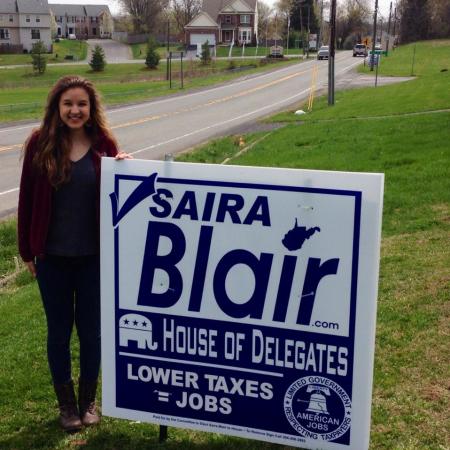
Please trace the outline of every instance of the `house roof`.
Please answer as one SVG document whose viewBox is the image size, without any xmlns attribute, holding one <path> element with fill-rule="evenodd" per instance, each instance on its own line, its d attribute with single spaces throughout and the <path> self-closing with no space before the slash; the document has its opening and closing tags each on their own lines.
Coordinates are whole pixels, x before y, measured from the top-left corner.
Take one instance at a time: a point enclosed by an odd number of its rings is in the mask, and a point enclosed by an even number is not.
<svg viewBox="0 0 450 450">
<path fill-rule="evenodd" d="M 204 28 L 218 28 L 218 24 L 209 16 L 209 14 L 204 11 L 200 11 L 200 13 L 192 19 L 189 23 L 185 25 L 185 28 L 199 28 L 197 27 Z"/>
<path fill-rule="evenodd" d="M 48 0 L 17 0 L 18 13 L 41 14 L 48 14 L 50 13 L 49 9 Z"/>
<path fill-rule="evenodd" d="M 84 6 L 82 5 L 64 4 L 50 4 L 49 6 L 51 10 L 55 16 L 63 16 L 67 14 L 69 16 L 85 16 Z"/>
<path fill-rule="evenodd" d="M 217 19 L 219 12 L 228 6 L 235 2 L 235 0 L 203 0 L 202 10 L 209 14 L 212 18 Z M 257 0 L 240 0 L 244 2 L 254 11 L 256 10 L 256 4 Z"/>
<path fill-rule="evenodd" d="M 15 13 L 17 12 L 17 8 L 16 1 L 14 0 L 2 0 L 0 3 L 0 13 Z"/>
<path fill-rule="evenodd" d="M 99 16 L 99 15 L 101 12 L 106 10 L 106 11 L 110 12 L 108 5 L 85 5 L 86 14 L 89 16 Z"/>
</svg>

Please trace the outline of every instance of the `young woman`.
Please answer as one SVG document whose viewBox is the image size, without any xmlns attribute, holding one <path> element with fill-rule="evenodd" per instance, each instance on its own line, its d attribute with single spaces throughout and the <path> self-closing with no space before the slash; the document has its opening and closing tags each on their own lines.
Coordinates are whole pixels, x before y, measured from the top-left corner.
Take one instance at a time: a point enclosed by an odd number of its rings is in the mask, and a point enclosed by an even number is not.
<svg viewBox="0 0 450 450">
<path fill-rule="evenodd" d="M 46 316 L 48 329 L 47 348 L 49 366 L 59 406 L 61 427 L 67 431 L 76 431 L 82 427 L 99 423 L 95 405 L 95 397 L 100 365 L 100 279 L 99 256 L 99 194 L 101 157 L 106 156 L 122 159 L 130 157 L 125 153 L 118 152 L 117 144 L 107 125 L 98 94 L 90 81 L 76 76 L 67 76 L 58 81 L 49 94 L 44 118 L 39 129 L 33 132 L 26 142 L 20 188 L 18 212 L 18 237 L 20 254 L 32 275 L 37 278 Z M 80 371 L 78 405 L 76 399 L 71 372 L 70 340 L 74 322 L 80 342 Z"/>
</svg>

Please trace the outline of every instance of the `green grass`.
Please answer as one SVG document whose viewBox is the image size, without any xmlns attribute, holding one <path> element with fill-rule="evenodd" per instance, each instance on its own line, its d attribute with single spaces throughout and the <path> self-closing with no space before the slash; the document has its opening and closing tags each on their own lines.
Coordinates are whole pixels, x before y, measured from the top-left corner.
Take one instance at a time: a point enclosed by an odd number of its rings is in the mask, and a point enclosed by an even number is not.
<svg viewBox="0 0 450 450">
<path fill-rule="evenodd" d="M 130 46 L 132 51 L 133 59 L 145 59 L 147 51 L 147 43 L 140 43 L 138 44 L 131 44 Z M 169 44 L 169 51 L 176 52 L 184 51 L 184 46 L 175 44 Z M 161 46 L 156 49 L 162 59 L 167 57 L 167 46 Z"/>
<path fill-rule="evenodd" d="M 246 46 L 244 50 L 244 57 L 265 56 L 269 53 L 269 49 L 266 47 L 258 47 L 258 49 L 253 46 Z M 132 53 L 134 59 L 145 59 L 147 48 L 146 42 L 141 44 L 131 44 Z M 216 46 L 217 57 L 229 57 L 229 46 Z M 242 57 L 242 47 L 238 46 L 233 46 L 232 57 Z M 184 47 L 179 45 L 171 44 L 168 50 L 177 52 L 184 51 Z M 160 46 L 157 50 L 161 57 L 162 58 L 166 58 L 167 52 L 167 46 Z M 298 55 L 303 54 L 302 49 L 297 49 L 288 49 L 288 55 Z"/>
<path fill-rule="evenodd" d="M 85 60 L 87 53 L 87 45 L 85 41 L 67 40 L 60 40 L 60 42 L 53 42 L 53 50 L 52 54 L 45 55 L 48 63 L 69 62 L 63 58 L 67 55 L 73 55 L 75 60 Z M 31 64 L 31 56 L 28 54 L 0 54 L 0 66 Z"/>
<path fill-rule="evenodd" d="M 252 57 L 257 56 L 265 56 L 270 53 L 270 48 L 264 46 L 258 47 L 258 49 L 254 46 L 246 46 L 244 49 L 244 57 L 248 56 Z M 217 57 L 229 57 L 229 52 L 230 46 L 217 46 Z M 242 56 L 243 51 L 242 47 L 238 46 L 233 46 L 232 53 L 232 57 L 238 57 Z M 303 50 L 294 48 L 292 49 L 288 49 L 286 54 L 286 48 L 284 48 L 284 54 L 295 55 L 299 55 L 303 54 Z"/>
<path fill-rule="evenodd" d="M 160 64 L 157 70 L 148 70 L 144 64 L 108 64 L 103 72 L 93 72 L 88 65 L 50 66 L 42 76 L 36 76 L 30 68 L 19 68 L 0 71 L 0 122 L 8 122 L 26 119 L 39 119 L 42 115 L 45 102 L 49 89 L 61 76 L 73 74 L 77 74 L 88 78 L 93 81 L 107 104 L 111 105 L 137 101 L 141 102 L 152 97 L 178 92 L 181 86 L 179 80 L 180 62 L 172 62 L 173 85 L 171 91 L 166 80 L 166 64 Z M 242 76 L 242 72 L 231 72 L 226 70 L 229 65 L 229 61 L 219 60 L 208 66 L 203 66 L 198 62 L 187 62 L 183 63 L 184 73 L 184 86 L 185 90 L 205 86 L 234 79 Z M 258 65 L 257 67 L 246 70 L 246 74 L 255 73 L 272 69 L 273 65 Z M 236 66 L 245 65 L 254 65 L 256 61 L 243 59 Z M 292 64 L 296 61 L 283 61 L 276 64 Z"/>
<path fill-rule="evenodd" d="M 16 230 L 15 221 L 8 221 L 0 222 L 0 277 L 9 273 L 13 271 L 15 267 L 14 256 L 17 256 L 17 245 Z"/>
<path fill-rule="evenodd" d="M 256 144 L 229 163 L 238 164 L 354 171 L 385 172 L 385 187 L 373 399 L 370 450 L 444 450 L 450 447 L 450 394 L 448 381 L 450 301 L 450 112 L 406 116 L 401 114 L 423 110 L 423 98 L 415 94 L 414 82 L 396 86 L 410 101 L 395 107 L 391 98 L 395 93 L 390 86 L 363 91 L 370 106 L 356 114 L 354 110 L 363 102 L 360 90 L 347 91 L 333 108 L 327 108 L 320 98 L 313 113 L 302 117 L 302 123 L 291 113 L 277 115 L 273 120 L 286 121 L 286 126 L 275 131 L 252 133 L 244 136 L 245 144 Z M 278 449 L 286 447 L 212 434 L 169 428 L 169 441 L 158 445 L 157 426 L 105 418 L 100 427 L 68 437 L 59 431 L 56 422 L 55 403 L 50 384 L 45 354 L 45 325 L 36 285 L 26 274 L 0 291 L 0 316 L 5 326 L 0 326 L 0 399 L 0 449 L 60 449 L 81 447 L 95 450 L 151 448 L 172 449 Z M 219 163 L 241 151 L 237 136 L 213 141 L 193 152 L 179 156 L 179 160 Z M 424 58 L 430 58 L 430 66 L 423 60 L 423 77 L 429 76 L 439 83 L 438 74 L 432 75 L 431 60 L 440 58 L 433 42 L 425 44 Z M 14 252 L 14 220 L 0 226 L 0 243 L 9 242 L 8 259 Z M 447 93 L 442 88 L 442 106 L 450 108 Z M 392 64 L 406 51 L 407 47 L 395 51 Z M 375 111 L 379 118 L 367 119 Z M 78 352 L 75 340 L 74 353 Z"/>
<path fill-rule="evenodd" d="M 326 97 L 318 99 L 311 114 L 299 118 L 290 111 L 271 117 L 269 121 L 286 122 L 286 126 L 271 133 L 239 157 L 239 139 L 232 137 L 216 140 L 190 153 L 176 158 L 181 161 L 218 162 L 233 157 L 229 164 L 385 173 L 385 187 L 374 384 L 370 449 L 428 450 L 448 449 L 450 445 L 450 397 L 448 381 L 450 301 L 450 111 L 431 114 L 405 115 L 411 113 L 450 108 L 450 94 L 448 72 L 441 72 L 439 68 L 449 66 L 450 41 L 416 44 L 417 80 L 392 86 L 344 91 L 336 93 L 337 105 L 328 108 Z M 403 67 L 411 53 L 411 46 L 397 49 L 384 66 L 385 75 L 408 74 Z M 267 134 L 267 131 L 243 136 L 248 146 Z M 306 107 L 298 104 L 293 110 Z"/>
</svg>

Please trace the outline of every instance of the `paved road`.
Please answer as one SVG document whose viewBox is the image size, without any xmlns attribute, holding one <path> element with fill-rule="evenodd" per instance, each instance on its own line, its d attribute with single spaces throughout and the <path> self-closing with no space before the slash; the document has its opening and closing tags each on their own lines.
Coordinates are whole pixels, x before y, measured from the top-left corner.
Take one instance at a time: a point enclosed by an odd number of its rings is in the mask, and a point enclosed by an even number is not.
<svg viewBox="0 0 450 450">
<path fill-rule="evenodd" d="M 235 130 L 253 122 L 262 117 L 286 108 L 308 96 L 313 66 L 318 66 L 318 88 L 325 87 L 327 78 L 327 61 L 318 61 L 314 60 L 289 66 L 267 73 L 245 77 L 231 83 L 195 92 L 180 94 L 140 104 L 121 107 L 108 111 L 108 118 L 122 149 L 133 154 L 135 158 L 150 159 L 160 159 L 167 153 L 175 153 L 191 148 L 216 136 L 230 134 Z M 0 217 L 16 209 L 20 171 L 20 150 L 25 138 L 38 123 L 0 128 Z M 351 52 L 341 52 L 336 59 L 336 79 L 348 77 L 349 71 L 363 60 L 352 58 Z"/>
<path fill-rule="evenodd" d="M 113 40 L 109 39 L 90 39 L 86 41 L 88 45 L 87 59 L 90 60 L 92 51 L 96 45 L 100 45 L 103 49 L 105 53 L 105 58 L 108 63 L 117 63 L 130 60 L 132 58 L 131 51 L 129 46 Z"/>
</svg>

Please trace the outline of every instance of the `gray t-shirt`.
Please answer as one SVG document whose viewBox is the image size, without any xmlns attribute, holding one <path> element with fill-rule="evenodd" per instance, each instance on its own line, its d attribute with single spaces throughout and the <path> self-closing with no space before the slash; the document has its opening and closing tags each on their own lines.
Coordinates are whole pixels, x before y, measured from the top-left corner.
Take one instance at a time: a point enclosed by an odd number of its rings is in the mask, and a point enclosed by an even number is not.
<svg viewBox="0 0 450 450">
<path fill-rule="evenodd" d="M 46 244 L 46 253 L 50 255 L 67 256 L 82 256 L 98 254 L 98 241 L 96 201 L 97 187 L 95 170 L 92 159 L 91 149 L 79 160 L 72 163 L 70 180 L 53 191 L 50 224 Z"/>
</svg>

